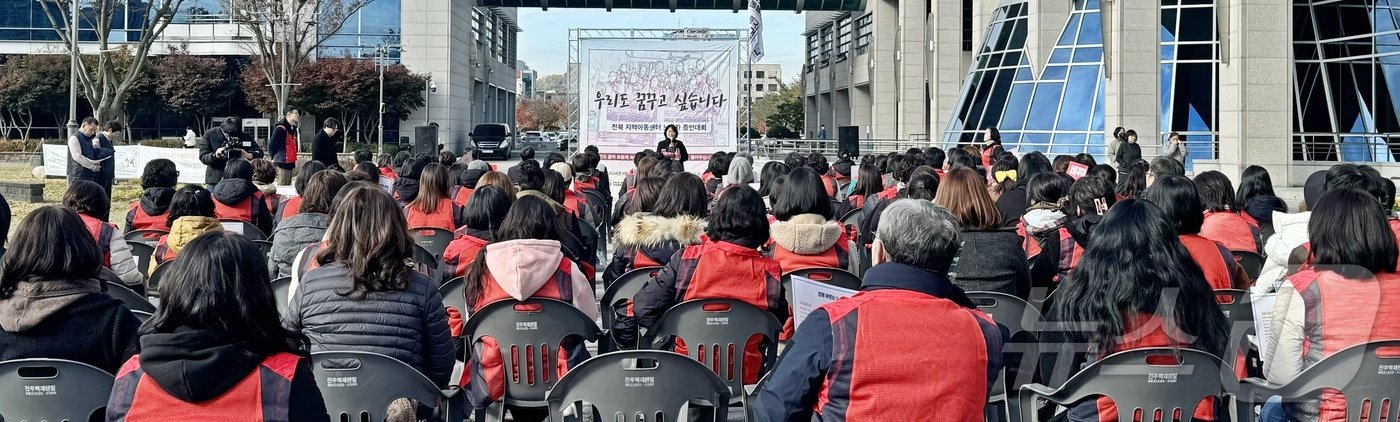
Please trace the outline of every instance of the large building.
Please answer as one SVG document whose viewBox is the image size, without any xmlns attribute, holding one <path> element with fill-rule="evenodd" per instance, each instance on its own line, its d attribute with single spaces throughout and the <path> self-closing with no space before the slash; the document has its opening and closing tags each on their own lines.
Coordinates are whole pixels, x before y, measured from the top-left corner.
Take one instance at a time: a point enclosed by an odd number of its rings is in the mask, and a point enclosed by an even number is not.
<svg viewBox="0 0 1400 422">
<path fill-rule="evenodd" d="M 756 63 L 751 66 L 742 66 L 738 76 L 739 87 L 738 92 L 740 96 L 748 96 L 747 90 L 752 84 L 752 97 L 754 102 L 770 93 L 777 92 L 785 82 L 783 81 L 781 66 L 777 64 L 764 64 Z M 746 105 L 747 98 L 740 98 L 740 104 Z"/>
<path fill-rule="evenodd" d="M 808 59 L 804 71 L 809 135 L 819 126 L 860 125 L 863 138 L 927 138 L 946 145 L 973 141 L 982 127 L 997 126 L 1008 146 L 1024 151 L 1104 154 L 1107 134 L 1119 126 L 1135 129 L 1150 156 L 1170 132 L 1185 133 L 1194 170 L 1219 169 L 1236 176 L 1247 165 L 1265 165 L 1278 183 L 1299 185 L 1310 172 L 1337 160 L 1395 162 L 1400 145 L 1400 27 L 1389 3 L 1358 0 L 1238 0 L 1221 9 L 1215 0 L 935 0 L 929 3 L 870 0 L 864 11 L 808 13 Z"/>
<path fill-rule="evenodd" d="M 402 137 L 413 138 L 411 127 L 430 121 L 440 126 L 440 142 L 459 149 L 467 144 L 467 134 L 475 123 L 502 122 L 513 125 L 516 96 L 516 36 L 520 31 L 514 7 L 473 7 L 471 2 L 431 0 L 375 0 L 350 17 L 340 31 L 326 40 L 317 52 L 318 57 L 373 57 L 376 47 L 382 44 L 399 44 L 402 50 L 391 55 L 414 72 L 430 74 L 438 89 L 428 93 L 428 106 L 417 111 L 403 123 Z M 212 56 L 247 56 L 252 49 L 248 44 L 251 38 L 243 23 L 233 21 L 223 8 L 228 0 L 186 0 L 151 52 L 159 54 L 171 47 L 186 46 L 192 54 Z M 40 2 L 35 0 L 0 0 L 0 55 L 47 53 L 60 53 L 66 50 L 50 23 Z M 118 10 L 111 39 L 135 39 L 136 33 L 125 28 L 138 28 L 143 19 L 125 8 Z M 94 31 L 82 31 L 80 26 L 80 48 L 88 52 L 97 50 Z"/>
</svg>

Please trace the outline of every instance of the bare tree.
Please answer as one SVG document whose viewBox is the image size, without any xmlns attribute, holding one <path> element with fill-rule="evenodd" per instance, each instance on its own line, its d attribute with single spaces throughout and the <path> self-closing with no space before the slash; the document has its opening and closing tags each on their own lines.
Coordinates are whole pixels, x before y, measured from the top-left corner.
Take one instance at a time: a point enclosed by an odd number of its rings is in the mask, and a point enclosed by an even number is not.
<svg viewBox="0 0 1400 422">
<path fill-rule="evenodd" d="M 287 107 L 289 94 L 296 81 L 298 71 L 314 57 L 316 51 L 332 36 L 338 33 L 349 18 L 373 0 L 222 0 L 223 7 L 235 21 L 240 22 L 253 38 L 249 53 L 254 57 L 253 63 L 265 76 L 276 100 L 278 116 L 284 114 Z"/>
<path fill-rule="evenodd" d="M 84 95 L 91 104 L 95 117 L 102 121 L 119 115 L 127 95 L 144 74 L 148 65 L 148 55 L 152 45 L 168 25 L 185 0 L 149 0 L 140 2 L 125 0 L 38 0 L 46 16 L 64 44 L 64 50 L 73 56 L 70 26 L 73 20 L 70 14 L 74 2 L 78 2 L 79 18 L 88 25 L 78 25 L 81 31 L 94 30 L 98 47 L 95 60 L 78 60 L 78 79 Z M 119 53 L 109 43 L 115 22 L 127 37 L 133 32 L 140 34 L 135 41 L 118 41 L 131 55 L 130 63 L 120 63 Z M 138 28 L 126 27 L 128 15 L 143 17 Z"/>
</svg>

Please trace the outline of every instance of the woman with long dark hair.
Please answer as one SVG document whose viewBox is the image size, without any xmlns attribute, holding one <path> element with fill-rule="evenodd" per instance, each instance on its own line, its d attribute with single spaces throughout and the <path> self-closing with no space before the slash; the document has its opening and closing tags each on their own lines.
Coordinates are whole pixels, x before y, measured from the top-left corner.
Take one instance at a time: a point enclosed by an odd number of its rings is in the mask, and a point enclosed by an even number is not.
<svg viewBox="0 0 1400 422">
<path fill-rule="evenodd" d="M 989 180 L 985 189 L 988 191 L 993 202 L 1000 198 L 1003 194 L 1012 190 L 1019 184 L 1017 171 L 1018 163 L 1014 156 L 1007 156 L 994 162 L 990 169 L 990 173 Z"/>
<path fill-rule="evenodd" d="M 138 291 L 144 291 L 144 274 L 138 269 L 138 264 L 133 257 L 131 248 L 120 233 L 115 225 L 107 222 L 110 215 L 110 197 L 107 191 L 99 184 L 84 180 L 77 180 L 71 183 L 63 199 L 64 206 L 76 212 L 82 220 L 87 230 L 99 247 L 102 260 L 100 264 L 119 277 L 122 283 Z"/>
<path fill-rule="evenodd" d="M 464 224 L 463 208 L 452 201 L 449 190 L 452 185 L 448 168 L 436 163 L 431 163 L 424 168 L 419 179 L 419 194 L 403 208 L 410 228 L 429 227 L 453 231 Z"/>
<path fill-rule="evenodd" d="M 456 231 L 456 238 L 448 245 L 443 255 L 444 265 L 454 270 L 454 276 L 462 276 L 466 274 L 467 269 L 473 262 L 479 251 L 494 240 L 494 232 L 498 230 L 506 214 L 511 208 L 514 198 L 498 187 L 489 185 L 476 190 L 467 206 L 465 214 L 466 218 L 465 224 Z"/>
<path fill-rule="evenodd" d="M 847 197 L 847 203 L 854 209 L 859 209 L 863 207 L 867 198 L 878 193 L 884 189 L 883 178 L 875 159 L 871 159 L 868 157 L 861 162 L 852 192 Z"/>
<path fill-rule="evenodd" d="M 690 173 L 683 173 L 669 179 L 661 189 L 652 212 L 640 212 L 624 218 L 614 230 L 615 253 L 612 260 L 604 271 L 603 278 L 605 285 L 609 285 L 620 276 L 636 268 L 667 265 L 678 250 L 691 245 L 699 244 L 706 225 L 705 218 L 709 211 L 707 195 L 699 178 Z"/>
<path fill-rule="evenodd" d="M 560 240 L 561 236 L 553 207 L 542 199 L 532 196 L 526 196 L 515 201 L 496 232 L 495 242 L 481 248 L 465 274 L 465 301 L 475 312 L 496 301 L 537 298 L 558 300 L 571 303 L 591 319 L 599 315 L 593 287 L 579 267 L 562 254 Z M 470 401 L 479 410 L 502 397 L 498 392 L 504 391 L 501 367 L 505 365 L 524 365 L 523 362 L 504 362 L 501 354 L 497 353 L 495 339 L 483 338 L 480 344 L 470 344 L 476 358 L 468 363 L 471 376 Z M 556 347 L 567 352 L 554 364 L 543 366 L 559 368 L 555 376 L 562 377 L 567 369 L 589 358 L 587 350 L 577 337 L 569 337 Z M 546 420 L 545 413 L 534 410 L 509 408 L 515 420 Z"/>
<path fill-rule="evenodd" d="M 1047 321 L 1065 325 L 1066 329 L 1041 333 L 1041 350 L 1050 352 L 1042 355 L 1040 371 L 1049 385 L 1061 385 L 1072 373 L 1055 368 L 1078 368 L 1117 352 L 1147 347 L 1173 347 L 1194 349 L 1220 356 L 1225 351 L 1229 333 L 1228 324 L 1199 268 L 1181 243 L 1164 213 L 1148 201 L 1128 200 L 1116 205 L 1104 215 L 1076 270 L 1060 285 L 1046 317 Z M 1108 401 L 1087 399 L 1071 406 L 1066 419 L 1073 422 L 1086 421 L 1107 422 L 1099 415 L 1116 411 Z M 1194 411 L 1194 418 L 1214 420 L 1214 402 L 1208 399 Z M 1069 364 L 1058 363 L 1056 359 L 1073 359 Z"/>
<path fill-rule="evenodd" d="M 764 198 L 766 206 L 770 208 L 775 201 L 772 196 L 775 189 L 776 180 L 781 177 L 786 176 L 790 169 L 787 165 L 777 161 L 770 161 L 762 167 L 759 181 L 760 185 L 759 190 L 760 195 Z"/>
<path fill-rule="evenodd" d="M 311 178 L 318 173 L 327 169 L 325 165 L 318 161 L 311 161 L 301 167 L 293 182 L 293 186 L 298 194 L 297 196 L 283 197 L 274 214 L 274 226 L 281 224 L 281 221 L 291 218 L 300 212 L 301 205 L 304 200 L 304 196 L 307 191 L 307 185 Z M 366 173 L 368 174 L 378 174 L 377 173 Z"/>
<path fill-rule="evenodd" d="M 198 185 L 186 185 L 177 191 L 173 197 L 167 223 L 171 228 L 169 233 L 159 238 L 148 270 L 152 272 L 160 265 L 174 259 L 184 246 L 191 242 L 200 235 L 210 231 L 223 231 L 222 225 L 215 216 L 215 205 L 211 193 Z"/>
<path fill-rule="evenodd" d="M 1199 235 L 1204 217 L 1204 210 L 1195 186 L 1191 181 L 1183 176 L 1171 175 L 1155 180 L 1153 186 L 1143 194 L 1143 199 L 1157 205 L 1176 229 L 1179 239 L 1197 264 L 1202 270 L 1206 280 L 1212 289 L 1248 289 L 1251 281 L 1226 247 L 1214 241 Z"/>
<path fill-rule="evenodd" d="M 1273 212 L 1288 213 L 1288 206 L 1283 200 L 1276 196 L 1269 172 L 1261 166 L 1251 165 L 1243 171 L 1241 181 L 1236 194 L 1236 198 L 1239 202 L 1242 209 L 1252 218 L 1261 224 L 1266 225 L 1272 225 Z"/>
<path fill-rule="evenodd" d="M 632 317 L 619 318 L 614 325 L 614 337 L 623 347 L 635 345 L 638 326 L 652 329 L 666 311 L 682 300 L 721 298 L 740 300 L 772 313 L 780 322 L 787 319 L 789 311 L 780 281 L 781 271 L 778 261 L 763 257 L 757 249 L 770 239 L 769 223 L 758 192 L 749 187 L 740 186 L 732 189 L 719 199 L 714 211 L 709 215 L 706 227 L 707 242 L 685 247 L 650 280 L 644 284 L 633 298 Z M 761 357 L 759 353 L 760 342 L 756 339 L 749 342 L 744 351 L 745 371 L 742 376 L 746 385 L 758 382 Z M 678 338 L 676 347 L 685 347 Z"/>
<path fill-rule="evenodd" d="M 263 420 L 328 421 L 329 417 L 311 369 L 306 337 L 285 330 L 279 323 L 278 310 L 259 247 L 242 236 L 219 232 L 203 234 L 188 245 L 180 258 L 173 262 L 159 288 L 162 300 L 152 319 L 141 328 L 140 355 L 131 357 L 126 366 L 134 370 L 119 374 L 107 408 L 108 421 L 163 419 L 174 414 L 190 420 L 227 417 L 230 410 L 263 409 Z M 159 388 L 141 388 L 151 382 Z"/>
<path fill-rule="evenodd" d="M 1146 182 L 1148 167 L 1148 163 L 1140 160 L 1129 164 L 1125 169 L 1116 188 L 1117 195 L 1118 200 L 1139 198 L 1142 193 L 1146 190 Z"/>
<path fill-rule="evenodd" d="M 982 178 L 970 169 L 959 168 L 948 172 L 940 183 L 935 202 L 947 209 L 958 219 L 961 229 L 962 248 L 953 283 L 967 291 L 989 291 L 1009 294 L 1024 298 L 1030 297 L 1030 277 L 1025 252 L 1020 243 L 1021 239 L 1014 229 L 1006 228 L 986 188 Z"/>
<path fill-rule="evenodd" d="M 1400 313 L 1393 304 L 1400 299 L 1400 276 L 1395 273 L 1398 252 L 1396 241 L 1387 224 L 1385 214 L 1372 194 L 1349 188 L 1339 188 L 1323 194 L 1319 200 L 1310 202 L 1312 217 L 1308 224 L 1310 265 L 1279 284 L 1277 300 L 1272 311 L 1272 347 L 1268 347 L 1263 357 L 1265 378 L 1271 383 L 1285 384 L 1314 364 L 1345 348 L 1373 340 L 1400 338 Z M 1320 401 L 1279 406 L 1275 401 L 1265 404 L 1260 415 L 1260 421 L 1311 420 L 1334 422 L 1347 420 L 1348 404 L 1336 394 L 1323 393 Z"/>
<path fill-rule="evenodd" d="M 689 160 L 689 155 L 684 143 L 678 139 L 678 127 L 672 123 L 665 126 L 663 134 L 664 138 L 657 144 L 656 151 L 669 160 L 676 161 L 682 164 Z"/>
<path fill-rule="evenodd" d="M 338 201 L 323 243 L 311 246 L 300 259 L 308 269 L 302 276 L 295 276 L 288 310 L 283 319 L 284 327 L 309 337 L 312 352 L 337 350 L 368 351 L 388 355 L 419 370 L 440 387 L 447 385 L 455 362 L 455 345 L 450 335 L 437 285 L 429 276 L 415 271 L 411 263 L 415 246 L 400 208 L 389 195 L 374 187 L 362 185 L 349 188 Z"/>
<path fill-rule="evenodd" d="M 1073 179 L 1063 173 L 1041 173 L 1031 178 L 1027 184 L 1027 194 L 1030 205 L 1018 225 L 1017 231 L 1023 238 L 1022 248 L 1027 256 L 1032 289 L 1046 289 L 1032 293 L 1034 298 L 1042 298 L 1070 273 L 1075 259 L 1076 247 L 1065 248 L 1062 239 L 1070 239 L 1071 235 L 1065 227 L 1069 219 L 1064 211 L 1068 196 L 1073 184 Z"/>
<path fill-rule="evenodd" d="M 1258 253 L 1263 247 L 1257 222 L 1243 212 L 1237 200 L 1231 183 L 1225 175 L 1217 171 L 1207 171 L 1196 176 L 1194 181 L 1205 212 L 1204 221 L 1200 232 L 1201 236 L 1221 243 L 1233 251 L 1244 251 Z"/>
<path fill-rule="evenodd" d="M 89 364 L 114 374 L 129 357 L 138 351 L 137 338 L 138 320 L 121 301 L 106 295 L 99 273 L 102 255 L 77 213 L 59 206 L 44 206 L 30 213 L 19 225 L 0 266 L 0 361 L 27 358 L 47 358 L 72 360 Z"/>
<path fill-rule="evenodd" d="M 403 206 L 415 200 L 420 191 L 420 179 L 423 172 L 429 164 L 433 163 L 434 159 L 424 155 L 412 157 L 403 162 L 397 171 L 392 187 L 393 197 Z M 406 154 L 401 151 L 401 155 Z"/>
<path fill-rule="evenodd" d="M 1026 183 L 1037 174 L 1054 172 L 1049 159 L 1039 152 L 1031 152 L 1020 158 L 1017 169 L 1017 182 L 1015 187 L 1002 193 L 995 202 L 1003 223 L 1009 227 L 1016 225 L 1029 206 L 1026 190 Z"/>
<path fill-rule="evenodd" d="M 723 178 L 728 174 L 728 170 L 731 160 L 728 154 L 722 153 L 714 153 L 708 161 L 706 171 L 701 174 L 701 179 L 706 189 L 707 193 L 713 197 L 722 185 Z"/>
</svg>

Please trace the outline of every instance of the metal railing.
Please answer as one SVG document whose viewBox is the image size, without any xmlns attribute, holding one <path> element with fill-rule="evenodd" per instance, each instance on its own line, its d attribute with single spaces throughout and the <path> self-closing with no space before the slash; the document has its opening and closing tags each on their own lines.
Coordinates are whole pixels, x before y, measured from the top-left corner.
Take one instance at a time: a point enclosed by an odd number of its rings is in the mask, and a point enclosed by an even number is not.
<svg viewBox="0 0 1400 422">
<path fill-rule="evenodd" d="M 1400 137 L 1389 134 L 1370 134 L 1306 133 L 1295 133 L 1292 139 L 1292 158 L 1296 161 L 1396 162 L 1400 152 Z"/>
<path fill-rule="evenodd" d="M 820 153 L 832 159 L 837 156 L 838 140 L 834 139 L 755 139 L 753 152 L 756 158 L 779 160 L 794 152 L 801 154 Z M 911 148 L 922 148 L 934 146 L 926 135 L 913 135 L 906 139 L 860 139 L 859 144 L 859 151 L 861 155 L 882 154 L 893 152 L 903 152 Z"/>
</svg>

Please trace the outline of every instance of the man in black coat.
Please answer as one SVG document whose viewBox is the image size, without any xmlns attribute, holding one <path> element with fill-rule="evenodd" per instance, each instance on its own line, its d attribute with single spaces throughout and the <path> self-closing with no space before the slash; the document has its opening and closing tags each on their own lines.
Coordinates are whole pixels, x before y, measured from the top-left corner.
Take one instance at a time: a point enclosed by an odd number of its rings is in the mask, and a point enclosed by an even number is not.
<svg viewBox="0 0 1400 422">
<path fill-rule="evenodd" d="M 340 150 L 337 146 L 341 139 L 340 134 L 340 123 L 338 119 L 332 117 L 324 120 L 322 129 L 316 132 L 312 142 L 312 160 L 320 162 L 329 168 L 341 169 L 336 153 Z"/>
<path fill-rule="evenodd" d="M 230 117 L 225 119 L 221 125 L 207 131 L 199 144 L 199 157 L 201 162 L 206 165 L 206 185 L 213 186 L 223 179 L 223 169 L 230 158 L 243 158 L 249 160 L 263 157 L 264 153 L 261 147 L 249 136 L 239 130 L 238 119 Z"/>
</svg>

